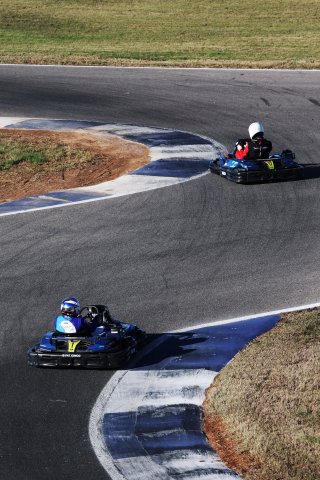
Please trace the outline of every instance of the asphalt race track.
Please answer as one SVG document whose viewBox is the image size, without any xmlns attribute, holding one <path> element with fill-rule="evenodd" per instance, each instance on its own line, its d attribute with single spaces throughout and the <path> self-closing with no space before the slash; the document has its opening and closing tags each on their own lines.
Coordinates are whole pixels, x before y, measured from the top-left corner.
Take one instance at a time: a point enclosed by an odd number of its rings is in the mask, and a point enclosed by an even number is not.
<svg viewBox="0 0 320 480">
<path fill-rule="evenodd" d="M 318 302 L 320 294 L 320 200 L 319 71 L 309 72 L 75 68 L 0 66 L 0 116 L 12 116 L 83 119 L 173 128 L 209 136 L 230 147 L 237 137 L 246 136 L 249 123 L 259 119 L 265 124 L 267 137 L 273 141 L 275 150 L 292 147 L 300 163 L 308 164 L 306 180 L 297 182 L 247 186 L 235 185 L 211 174 L 171 187 L 95 203 L 0 218 L 1 258 L 1 318 L 0 383 L 1 387 L 0 478 L 8 480 L 76 479 L 81 478 L 100 480 L 107 478 L 92 450 L 88 434 L 88 421 L 92 405 L 113 372 L 37 370 L 27 367 L 25 351 L 51 323 L 60 301 L 66 294 L 76 294 L 85 303 L 108 303 L 113 314 L 119 319 L 137 323 L 152 334 L 216 320 Z"/>
</svg>

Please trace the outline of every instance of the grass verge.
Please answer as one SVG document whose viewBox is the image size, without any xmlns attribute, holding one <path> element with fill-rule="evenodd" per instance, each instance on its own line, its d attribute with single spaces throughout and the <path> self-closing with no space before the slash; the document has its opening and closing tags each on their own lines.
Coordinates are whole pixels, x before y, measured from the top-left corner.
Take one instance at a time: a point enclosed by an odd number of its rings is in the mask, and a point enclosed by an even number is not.
<svg viewBox="0 0 320 480">
<path fill-rule="evenodd" d="M 150 65 L 179 66 L 320 68 L 320 12 L 318 0 L 266 0 L 258 0 L 254 3 L 250 0 L 197 0 L 165 0 L 161 2 L 154 0 L 37 0 L 2 0 L 0 4 L 0 63 L 39 63 L 115 65 Z"/>
<path fill-rule="evenodd" d="M 65 189 L 98 184 L 105 181 L 110 180 L 143 166 L 149 159 L 149 148 L 135 142 L 126 141 L 115 136 L 94 134 L 73 131 L 65 132 L 36 130 L 2 129 L 0 133 L 0 202 L 13 200 L 24 197 L 47 192 Z"/>
<path fill-rule="evenodd" d="M 226 464 L 235 470 L 247 480 L 318 480 L 320 476 L 320 309 L 310 311 L 286 314 L 275 328 L 252 342 L 229 363 L 216 378 L 207 393 L 204 406 L 205 418 L 205 430 L 209 440 Z"/>
<path fill-rule="evenodd" d="M 47 172 L 60 171 L 75 167 L 93 160 L 95 155 L 94 153 L 80 147 L 70 145 L 67 143 L 51 143 L 48 132 L 45 137 L 39 135 L 24 133 L 17 136 L 13 133 L 6 132 L 6 134 L 0 132 L 0 171 L 5 171 L 9 170 L 13 167 L 22 163 L 28 164 L 36 171 L 42 170 Z"/>
</svg>

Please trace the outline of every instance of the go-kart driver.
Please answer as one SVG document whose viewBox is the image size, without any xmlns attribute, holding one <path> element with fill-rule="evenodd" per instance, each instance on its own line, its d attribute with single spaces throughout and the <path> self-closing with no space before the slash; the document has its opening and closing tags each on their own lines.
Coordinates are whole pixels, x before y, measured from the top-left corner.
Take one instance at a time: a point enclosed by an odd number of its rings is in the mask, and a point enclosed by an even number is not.
<svg viewBox="0 0 320 480">
<path fill-rule="evenodd" d="M 262 122 L 253 122 L 248 128 L 250 139 L 239 139 L 236 144 L 233 153 L 230 157 L 234 157 L 238 159 L 248 160 L 263 159 L 268 159 L 272 148 L 272 143 L 264 138 L 264 128 Z"/>
<path fill-rule="evenodd" d="M 61 314 L 57 316 L 54 321 L 54 327 L 57 332 L 66 333 L 80 333 L 89 334 L 91 329 L 90 328 L 84 317 L 80 316 L 80 304 L 79 300 L 75 297 L 67 297 L 62 301 L 61 306 Z"/>
<path fill-rule="evenodd" d="M 107 307 L 103 305 L 103 316 L 96 314 L 91 317 L 89 323 L 87 318 L 83 317 L 80 312 L 81 312 L 80 301 L 75 297 L 66 297 L 61 304 L 61 314 L 55 317 L 54 326 L 56 332 L 65 333 L 76 333 L 85 335 L 89 335 L 98 327 L 102 325 L 119 323 L 117 320 L 113 319 Z"/>
</svg>

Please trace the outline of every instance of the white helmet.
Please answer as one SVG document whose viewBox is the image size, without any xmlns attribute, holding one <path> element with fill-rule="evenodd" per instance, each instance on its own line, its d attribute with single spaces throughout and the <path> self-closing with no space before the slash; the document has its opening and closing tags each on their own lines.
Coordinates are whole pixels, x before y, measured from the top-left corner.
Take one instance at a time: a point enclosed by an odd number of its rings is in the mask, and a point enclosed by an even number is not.
<svg viewBox="0 0 320 480">
<path fill-rule="evenodd" d="M 260 122 L 255 122 L 251 124 L 248 129 L 251 140 L 254 136 L 259 133 L 264 133 L 264 128 L 262 123 Z"/>
</svg>

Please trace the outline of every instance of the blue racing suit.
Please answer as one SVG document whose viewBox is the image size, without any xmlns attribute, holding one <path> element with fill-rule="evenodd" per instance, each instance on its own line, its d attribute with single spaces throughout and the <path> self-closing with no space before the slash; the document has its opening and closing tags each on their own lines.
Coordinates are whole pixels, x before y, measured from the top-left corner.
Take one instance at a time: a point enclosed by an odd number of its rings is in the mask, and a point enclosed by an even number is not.
<svg viewBox="0 0 320 480">
<path fill-rule="evenodd" d="M 89 334 L 92 330 L 82 316 L 72 317 L 69 316 L 57 315 L 54 321 L 54 329 L 59 332 L 64 333 L 78 333 Z"/>
</svg>

